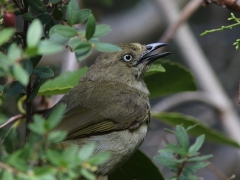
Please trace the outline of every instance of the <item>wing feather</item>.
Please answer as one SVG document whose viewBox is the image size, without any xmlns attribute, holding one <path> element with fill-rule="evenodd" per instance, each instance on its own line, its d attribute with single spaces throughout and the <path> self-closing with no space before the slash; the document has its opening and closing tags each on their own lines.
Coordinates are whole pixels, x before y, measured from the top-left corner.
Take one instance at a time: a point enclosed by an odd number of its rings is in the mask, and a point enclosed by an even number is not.
<svg viewBox="0 0 240 180">
<path fill-rule="evenodd" d="M 132 122 L 139 122 L 144 120 L 150 108 L 148 97 L 144 93 L 125 84 L 121 84 L 116 82 L 99 82 L 85 81 L 87 82 L 82 82 L 68 92 L 58 103 L 62 103 L 66 104 L 66 109 L 65 114 L 63 119 L 57 128 L 68 131 L 68 135 L 67 139 L 72 139 L 111 131 L 115 130 L 128 129 Z"/>
</svg>

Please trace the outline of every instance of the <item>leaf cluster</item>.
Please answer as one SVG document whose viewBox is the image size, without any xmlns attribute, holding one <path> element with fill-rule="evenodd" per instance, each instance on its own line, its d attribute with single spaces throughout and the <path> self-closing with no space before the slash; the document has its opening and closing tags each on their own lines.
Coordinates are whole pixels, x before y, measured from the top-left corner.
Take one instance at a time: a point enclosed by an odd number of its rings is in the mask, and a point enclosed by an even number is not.
<svg viewBox="0 0 240 180">
<path fill-rule="evenodd" d="M 178 179 L 185 180 L 190 179 L 194 180 L 198 180 L 198 177 L 195 175 L 196 171 L 205 167 L 210 164 L 206 160 L 212 157 L 212 155 L 206 155 L 200 156 L 200 153 L 198 152 L 202 145 L 204 141 L 205 135 L 198 136 L 194 144 L 190 145 L 189 139 L 187 133 L 187 131 L 193 128 L 194 128 L 194 126 L 190 126 L 186 129 L 182 126 L 177 124 L 176 128 L 176 132 L 170 131 L 175 134 L 178 143 L 176 144 L 168 143 L 167 146 L 159 151 L 159 155 L 155 156 L 154 159 L 170 170 L 176 174 L 168 180 L 180 180 Z"/>
<path fill-rule="evenodd" d="M 93 155 L 95 148 L 95 144 L 87 144 L 80 148 L 75 145 L 64 147 L 59 144 L 55 144 L 64 140 L 67 134 L 65 131 L 58 130 L 54 130 L 60 121 L 63 115 L 65 109 L 65 105 L 58 105 L 53 111 L 47 119 L 45 119 L 39 115 L 35 115 L 33 123 L 30 123 L 28 126 L 31 131 L 31 133 L 27 141 L 24 146 L 18 149 L 14 149 L 6 140 L 10 138 L 13 142 L 15 138 L 14 135 L 15 127 L 13 126 L 8 134 L 3 140 L 1 148 L 0 165 L 0 179 L 15 180 L 47 180 L 45 179 L 54 180 L 70 180 L 78 178 L 82 176 L 89 180 L 95 180 L 94 172 L 97 170 L 97 166 L 106 161 L 111 155 L 107 152 L 103 152 Z"/>
<path fill-rule="evenodd" d="M 63 44 L 67 43 L 67 47 L 76 54 L 77 59 L 80 61 L 88 57 L 91 53 L 93 49 L 103 52 L 114 52 L 122 50 L 119 47 L 108 43 L 99 42 L 99 37 L 106 35 L 111 31 L 110 27 L 107 25 L 96 25 L 95 19 L 90 10 L 88 9 L 79 9 L 77 0 L 72 0 L 67 4 L 64 2 L 56 0 L 49 1 L 50 4 L 46 6 L 41 0 L 28 0 L 29 10 L 23 13 L 20 11 L 14 14 L 21 16 L 25 23 L 30 23 L 27 32 L 15 32 L 15 28 L 0 27 L 0 77 L 7 77 L 7 84 L 6 84 L 3 92 L 6 96 L 15 95 L 21 93 L 26 93 L 24 88 L 29 82 L 30 77 L 34 75 L 34 81 L 31 88 L 31 97 L 27 97 L 29 103 L 37 94 L 43 79 L 52 77 L 54 75 L 52 70 L 47 67 L 36 67 L 43 55 L 48 55 L 58 53 L 64 49 Z M 80 24 L 85 24 L 84 28 L 80 28 Z"/>
</svg>

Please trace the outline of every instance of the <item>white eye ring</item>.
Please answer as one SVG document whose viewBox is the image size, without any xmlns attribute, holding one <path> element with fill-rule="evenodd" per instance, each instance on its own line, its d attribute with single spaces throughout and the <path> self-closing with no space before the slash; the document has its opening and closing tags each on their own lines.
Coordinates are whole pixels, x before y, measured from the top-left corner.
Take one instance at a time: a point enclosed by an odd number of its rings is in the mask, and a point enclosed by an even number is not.
<svg viewBox="0 0 240 180">
<path fill-rule="evenodd" d="M 134 57 L 130 54 L 127 54 L 123 56 L 123 60 L 126 62 L 130 62 L 133 58 Z"/>
</svg>

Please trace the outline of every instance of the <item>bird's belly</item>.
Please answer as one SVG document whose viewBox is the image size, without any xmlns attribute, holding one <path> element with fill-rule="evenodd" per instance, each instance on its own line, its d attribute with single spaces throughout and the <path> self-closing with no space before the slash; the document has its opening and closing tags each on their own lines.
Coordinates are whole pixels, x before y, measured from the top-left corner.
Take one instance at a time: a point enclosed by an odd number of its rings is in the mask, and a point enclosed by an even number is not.
<svg viewBox="0 0 240 180">
<path fill-rule="evenodd" d="M 98 167 L 97 174 L 106 175 L 114 171 L 129 158 L 137 149 L 142 143 L 146 135 L 148 127 L 144 122 L 140 127 L 134 130 L 127 130 L 112 132 L 107 134 L 88 137 L 89 138 L 83 138 L 76 140 L 70 140 L 66 142 L 70 143 L 77 144 L 80 146 L 91 142 L 95 143 L 96 147 L 95 153 L 106 151 L 110 152 L 111 156 L 109 160 L 103 164 Z"/>
</svg>

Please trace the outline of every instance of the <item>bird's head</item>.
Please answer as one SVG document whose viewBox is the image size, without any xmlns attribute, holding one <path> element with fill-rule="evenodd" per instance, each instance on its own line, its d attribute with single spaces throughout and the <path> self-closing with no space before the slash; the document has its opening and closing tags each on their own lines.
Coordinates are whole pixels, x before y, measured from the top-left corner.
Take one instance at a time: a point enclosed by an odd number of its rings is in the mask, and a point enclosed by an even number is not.
<svg viewBox="0 0 240 180">
<path fill-rule="evenodd" d="M 154 43 L 146 45 L 142 45 L 138 43 L 130 43 L 126 44 L 120 44 L 119 46 L 122 50 L 122 51 L 110 53 L 104 53 L 99 56 L 95 62 L 90 68 L 88 72 L 81 80 L 82 81 L 88 80 L 113 81 L 117 81 L 128 84 L 132 86 L 142 86 L 141 83 L 145 85 L 143 81 L 144 74 L 152 63 L 153 62 L 171 53 L 167 52 L 152 54 L 153 51 L 167 45 L 166 43 Z"/>
</svg>

